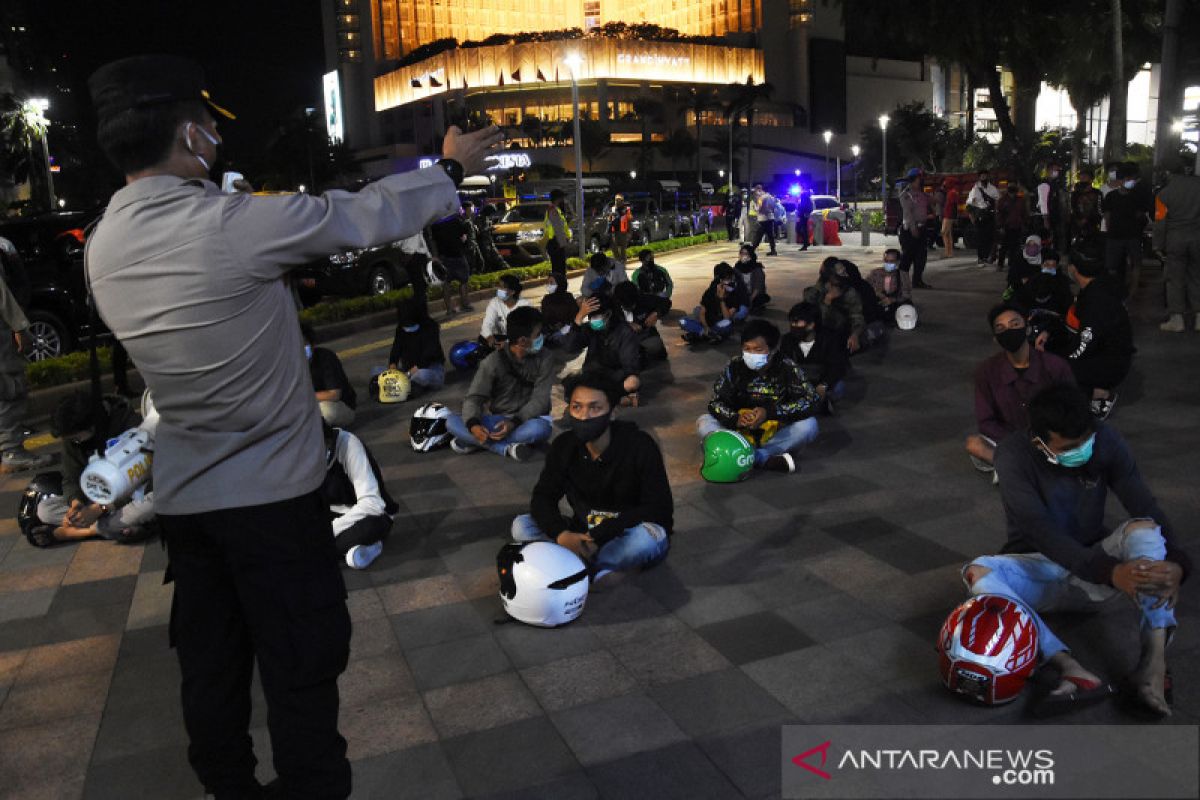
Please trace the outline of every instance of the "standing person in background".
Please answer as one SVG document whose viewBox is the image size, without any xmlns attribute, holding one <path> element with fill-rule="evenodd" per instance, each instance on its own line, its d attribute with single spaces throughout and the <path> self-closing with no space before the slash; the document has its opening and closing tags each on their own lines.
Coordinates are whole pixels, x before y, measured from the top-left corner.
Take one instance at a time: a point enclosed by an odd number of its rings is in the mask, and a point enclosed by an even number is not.
<svg viewBox="0 0 1200 800">
<path fill-rule="evenodd" d="M 1188 175 L 1184 172 L 1182 159 L 1177 158 L 1167 164 L 1170 175 L 1169 182 L 1159 193 L 1156 202 L 1153 242 L 1154 250 L 1164 255 L 1168 319 L 1159 328 L 1166 332 L 1183 332 L 1185 328 L 1185 316 L 1200 313 L 1200 176 Z"/>
<path fill-rule="evenodd" d="M 464 200 L 462 204 L 462 210 L 460 214 L 466 233 L 466 237 L 463 243 L 464 255 L 467 261 L 470 274 L 477 274 L 484 271 L 484 263 L 483 254 L 478 244 L 479 230 L 475 214 L 475 203 L 470 200 Z"/>
<path fill-rule="evenodd" d="M 997 270 L 1003 270 L 1007 260 L 1011 274 L 1020 263 L 1022 246 L 1029 221 L 1029 211 L 1026 198 L 1019 194 L 1019 187 L 1015 181 L 1010 181 L 997 203 L 998 221 L 1002 231 L 1002 239 L 997 260 Z"/>
<path fill-rule="evenodd" d="M 25 372 L 26 360 L 23 353 L 29 342 L 28 335 L 29 322 L 9 286 L 9 281 L 17 282 L 17 272 L 24 276 L 24 270 L 15 246 L 8 239 L 0 238 L 0 301 L 0 474 L 47 467 L 52 461 L 51 455 L 35 455 L 24 448 L 25 416 L 28 404 L 28 385 Z"/>
<path fill-rule="evenodd" d="M 422 313 L 427 313 L 428 293 L 428 282 L 426 270 L 433 257 L 426 240 L 424 232 L 419 232 L 398 242 L 397 246 L 405 258 L 403 265 L 412 291 L 412 299 L 421 307 Z M 444 287 L 443 294 L 448 314 L 450 309 L 449 302 L 450 287 L 448 283 Z"/>
<path fill-rule="evenodd" d="M 1037 212 L 1041 219 L 1041 227 L 1048 231 L 1051 242 L 1055 248 L 1065 250 L 1068 244 L 1065 240 L 1069 209 L 1069 200 L 1061 177 L 1062 167 L 1058 161 L 1052 159 L 1047 166 L 1045 178 L 1037 187 Z"/>
<path fill-rule="evenodd" d="M 960 202 L 960 195 L 956 183 L 948 177 L 943 183 L 944 193 L 944 200 L 942 204 L 941 221 L 941 234 L 945 257 L 948 258 L 952 257 L 955 237 L 954 227 L 958 217 L 958 210 Z"/>
<path fill-rule="evenodd" d="M 809 218 L 813 211 L 812 191 L 802 185 L 796 212 L 796 222 L 797 240 L 801 245 L 800 252 L 806 251 L 809 247 L 810 242 L 809 231 Z"/>
<path fill-rule="evenodd" d="M 565 194 L 560 188 L 551 190 L 549 197 L 550 202 L 544 221 L 544 226 L 546 239 L 546 251 L 551 263 L 551 271 L 556 274 L 565 276 L 566 272 L 567 246 L 571 243 L 572 235 L 564 213 L 565 203 Z"/>
<path fill-rule="evenodd" d="M 769 250 L 768 255 L 777 255 L 776 247 L 775 218 L 776 212 L 780 207 L 778 201 L 771 195 L 760 188 L 759 191 L 757 211 L 757 226 L 754 238 L 753 245 L 756 249 L 765 237 L 769 243 Z"/>
<path fill-rule="evenodd" d="M 470 274 L 470 266 L 466 256 L 466 245 L 470 232 L 461 216 L 457 214 L 431 225 L 431 237 L 436 251 L 435 255 L 446 271 L 446 277 L 443 287 L 443 299 L 445 303 L 447 318 L 453 314 L 450 299 L 452 282 L 459 282 L 460 310 L 465 312 L 474 310 L 467 298 Z"/>
<path fill-rule="evenodd" d="M 631 236 L 633 217 L 631 208 L 622 195 L 618 193 L 614 199 L 614 205 L 609 224 L 612 241 L 612 251 L 614 260 L 623 267 L 627 259 L 627 250 Z"/>
<path fill-rule="evenodd" d="M 495 126 L 467 135 L 452 127 L 443 141 L 443 160 L 427 168 L 382 178 L 357 192 L 263 196 L 224 193 L 208 179 L 222 143 L 212 112 L 231 116 L 211 103 L 199 65 L 174 56 L 138 56 L 104 65 L 88 79 L 101 148 L 125 178 L 89 239 L 84 263 L 101 319 L 127 347 L 160 411 L 154 466 L 155 504 L 162 524 L 174 589 L 170 631 L 180 667 L 189 761 L 207 792 L 224 799 L 261 796 L 249 727 L 254 673 L 262 684 L 279 795 L 294 800 L 347 798 L 353 789 L 345 739 L 338 733 L 338 677 L 348 664 L 351 623 L 327 507 L 319 491 L 326 474 L 322 430 L 287 277 L 293 268 L 333 253 L 397 242 L 459 209 L 456 189 L 466 174 L 479 174 L 502 135 Z"/>
<path fill-rule="evenodd" d="M 976 230 L 977 248 L 977 264 L 982 266 L 994 262 L 993 253 L 996 223 L 996 210 L 999 199 L 999 190 L 992 184 L 989 170 L 983 169 L 978 172 L 978 177 L 968 196 L 967 209 Z"/>
<path fill-rule="evenodd" d="M 1142 241 L 1150 218 L 1154 211 L 1154 200 L 1148 189 L 1139 181 L 1139 171 L 1136 164 L 1125 162 L 1117 170 L 1120 186 L 1103 198 L 1102 208 L 1107 224 L 1108 233 L 1105 248 L 1105 267 L 1116 279 L 1125 296 L 1131 295 L 1136 289 L 1142 258 Z"/>
<path fill-rule="evenodd" d="M 1079 178 L 1071 195 L 1070 202 L 1071 214 L 1068 243 L 1061 248 L 1064 250 L 1068 249 L 1068 245 L 1078 239 L 1091 237 L 1100 232 L 1102 195 L 1093 185 L 1093 173 L 1087 168 L 1079 170 Z"/>
<path fill-rule="evenodd" d="M 900 194 L 900 202 L 902 210 L 902 223 L 899 236 L 903 255 L 899 267 L 902 272 L 912 271 L 912 286 L 918 288 L 931 288 L 923 279 L 928 252 L 928 248 L 925 233 L 930 213 L 930 197 L 923 189 L 923 174 L 919 168 L 912 168 L 908 174 L 909 181 Z"/>
<path fill-rule="evenodd" d="M 739 220 L 742 210 L 742 199 L 740 194 L 735 190 L 731 190 L 726 195 L 723 206 L 723 214 L 729 243 L 734 242 L 737 237 L 737 231 Z"/>
<path fill-rule="evenodd" d="M 482 255 L 484 272 L 496 272 L 508 269 L 509 265 L 495 246 L 493 235 L 494 220 L 498 217 L 498 212 L 495 206 L 491 204 L 485 204 L 480 209 L 474 220 L 477 245 Z"/>
</svg>

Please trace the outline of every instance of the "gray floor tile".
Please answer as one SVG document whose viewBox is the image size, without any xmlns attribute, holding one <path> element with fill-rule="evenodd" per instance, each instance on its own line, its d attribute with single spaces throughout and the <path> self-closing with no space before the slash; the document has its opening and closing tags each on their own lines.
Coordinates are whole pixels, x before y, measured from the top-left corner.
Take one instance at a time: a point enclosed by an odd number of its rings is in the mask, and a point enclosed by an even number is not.
<svg viewBox="0 0 1200 800">
<path fill-rule="evenodd" d="M 727 798 L 742 798 L 741 794 L 728 779 L 694 743 L 682 742 L 659 750 L 639 753 L 628 757 L 589 768 L 589 776 L 605 798 L 653 798 L 665 800 L 723 800 Z"/>
<path fill-rule="evenodd" d="M 504 650 L 515 667 L 521 669 L 594 651 L 604 645 L 592 628 L 574 624 L 559 628 L 549 629 L 511 623 L 494 628 L 495 639 Z"/>
<path fill-rule="evenodd" d="M 670 717 L 652 699 L 640 694 L 630 694 L 552 713 L 550 717 L 580 762 L 587 766 L 623 758 L 636 753 L 655 750 L 686 739 L 685 735 Z"/>
<path fill-rule="evenodd" d="M 443 746 L 461 788 L 469 796 L 518 791 L 526 787 L 538 786 L 579 772 L 580 765 L 548 718 L 538 717 L 490 730 L 443 741 Z"/>
<path fill-rule="evenodd" d="M 613 653 L 637 680 L 644 686 L 653 686 L 668 683 L 688 677 L 727 668 L 731 663 L 719 652 L 698 635 L 689 630 L 659 639 L 641 639 L 613 648 Z"/>
<path fill-rule="evenodd" d="M 781 791 L 781 735 L 782 725 L 765 725 L 760 727 L 744 728 L 731 732 L 719 733 L 699 738 L 696 743 L 710 759 L 744 796 L 752 798 L 762 798 L 779 795 Z"/>
<path fill-rule="evenodd" d="M 638 683 L 626 668 L 607 650 L 598 650 L 521 670 L 522 677 L 543 708 L 551 712 L 635 691 L 638 687 Z"/>
<path fill-rule="evenodd" d="M 354 798 L 364 800 L 456 800 L 463 796 L 440 744 L 432 743 L 353 762 Z"/>
<path fill-rule="evenodd" d="M 735 665 L 759 660 L 791 651 L 800 650 L 813 644 L 813 640 L 804 634 L 777 613 L 767 611 L 731 619 L 697 628 L 697 633 Z"/>
<path fill-rule="evenodd" d="M 83 796 L 87 800 L 127 800 L 131 798 L 153 798 L 164 800 L 192 800 L 203 796 L 203 788 L 189 765 L 185 746 L 166 746 L 143 751 L 130 755 L 94 764 L 89 770 Z"/>
<path fill-rule="evenodd" d="M 486 633 L 414 650 L 406 654 L 419 688 L 426 690 L 496 674 L 512 669 L 512 665 L 490 633 Z"/>
<path fill-rule="evenodd" d="M 508 672 L 476 680 L 433 689 L 424 693 L 424 702 L 441 738 L 449 738 L 501 726 L 524 719 L 542 715 L 543 711 L 517 673 Z"/>
<path fill-rule="evenodd" d="M 55 587 L 37 589 L 0 594 L 0 624 L 12 621 L 43 617 L 49 610 L 59 589 Z"/>
<path fill-rule="evenodd" d="M 750 726 L 762 726 L 776 722 L 780 724 L 795 717 L 766 691 L 740 670 L 730 669 L 699 676 L 656 687 L 648 692 L 650 697 L 671 716 L 690 737 L 695 738 L 741 729 Z"/>
<path fill-rule="evenodd" d="M 580 772 L 561 777 L 541 785 L 524 787 L 513 791 L 479 795 L 477 800 L 594 800 L 599 797 L 599 792 L 585 773 Z"/>
<path fill-rule="evenodd" d="M 136 574 L 108 579 L 67 585 L 60 588 L 49 611 L 50 614 L 60 614 L 70 611 L 110 605 L 127 604 L 132 600 L 137 581 Z"/>
<path fill-rule="evenodd" d="M 826 596 L 801 602 L 778 609 L 777 613 L 810 638 L 818 642 L 822 642 L 853 635 L 890 624 L 890 622 L 870 606 L 850 595 L 831 589 Z"/>
<path fill-rule="evenodd" d="M 431 645 L 488 632 L 489 628 L 470 603 L 461 602 L 390 616 L 391 625 L 403 650 L 410 651 Z"/>
</svg>

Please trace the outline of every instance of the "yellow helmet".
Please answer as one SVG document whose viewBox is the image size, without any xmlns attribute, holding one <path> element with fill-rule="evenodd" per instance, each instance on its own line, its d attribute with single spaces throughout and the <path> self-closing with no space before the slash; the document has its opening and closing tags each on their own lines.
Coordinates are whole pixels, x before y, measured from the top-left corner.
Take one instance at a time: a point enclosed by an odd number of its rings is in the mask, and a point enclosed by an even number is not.
<svg viewBox="0 0 1200 800">
<path fill-rule="evenodd" d="M 411 392 L 411 384 L 408 375 L 399 370 L 393 369 L 382 372 L 377 379 L 379 403 L 398 403 L 406 401 L 409 397 Z"/>
</svg>

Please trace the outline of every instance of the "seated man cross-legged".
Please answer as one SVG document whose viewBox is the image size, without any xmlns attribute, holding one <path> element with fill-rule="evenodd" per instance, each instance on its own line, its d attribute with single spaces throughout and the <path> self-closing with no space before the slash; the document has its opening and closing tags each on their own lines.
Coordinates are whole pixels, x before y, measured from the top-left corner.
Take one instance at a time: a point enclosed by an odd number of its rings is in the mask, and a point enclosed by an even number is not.
<svg viewBox="0 0 1200 800">
<path fill-rule="evenodd" d="M 379 466 L 365 444 L 353 434 L 323 423 L 326 451 L 326 476 L 321 488 L 321 494 L 330 511 L 331 523 L 339 555 L 354 569 L 365 569 L 378 557 L 389 534 L 399 506 L 386 489 Z"/>
<path fill-rule="evenodd" d="M 1061 671 L 1061 682 L 1043 702 L 1064 708 L 1111 693 L 1100 678 L 1082 667 L 1037 614 L 1050 611 L 1083 610 L 1123 594 L 1140 608 L 1141 649 L 1137 666 L 1130 678 L 1130 697 L 1141 711 L 1160 717 L 1170 715 L 1166 648 L 1176 625 L 1174 609 L 1182 583 L 1190 569 L 1190 559 L 1181 548 L 1170 523 L 1141 476 L 1126 441 L 1113 429 L 1093 419 L 1087 395 L 1072 385 L 1055 385 L 1043 390 L 1029 402 L 1029 435 L 1010 435 L 996 448 L 995 461 L 1009 534 L 1001 555 L 978 557 L 963 569 L 964 580 L 973 595 L 994 594 L 1020 601 L 1034 613 L 1041 658 Z M 1104 525 L 1106 496 L 1111 487 L 1129 518 L 1110 532 Z"/>
<path fill-rule="evenodd" d="M 715 383 L 713 400 L 709 404 L 709 413 L 698 418 L 697 425 L 701 440 L 720 429 L 736 429 L 755 446 L 754 467 L 789 473 L 797 471 L 796 452 L 817 437 L 818 425 L 813 415 L 821 405 L 817 393 L 807 381 L 802 370 L 792 361 L 776 352 L 781 337 L 778 329 L 770 322 L 756 318 L 747 323 L 742 334 L 742 354 L 731 360 Z"/>
<path fill-rule="evenodd" d="M 462 415 L 452 415 L 446 420 L 447 428 L 452 435 L 451 448 L 463 455 L 482 448 L 522 462 L 533 457 L 533 445 L 549 440 L 552 434 L 552 423 L 549 415 L 551 390 L 557 367 L 555 361 L 543 351 L 542 316 L 540 311 L 530 306 L 519 306 L 509 313 L 507 319 L 507 336 L 496 350 L 479 365 L 463 402 Z"/>
<path fill-rule="evenodd" d="M 513 521 L 512 536 L 516 542 L 553 541 L 571 550 L 590 564 L 594 581 L 612 573 L 652 566 L 666 557 L 673 523 L 673 503 L 670 485 L 660 450 L 654 438 L 631 422 L 611 419 L 623 392 L 619 384 L 604 375 L 586 372 L 568 379 L 564 388 L 569 410 L 562 420 L 567 429 L 554 440 L 532 495 L 529 514 L 519 516 Z M 562 515 L 559 504 L 565 497 L 572 511 L 569 517 Z"/>
</svg>

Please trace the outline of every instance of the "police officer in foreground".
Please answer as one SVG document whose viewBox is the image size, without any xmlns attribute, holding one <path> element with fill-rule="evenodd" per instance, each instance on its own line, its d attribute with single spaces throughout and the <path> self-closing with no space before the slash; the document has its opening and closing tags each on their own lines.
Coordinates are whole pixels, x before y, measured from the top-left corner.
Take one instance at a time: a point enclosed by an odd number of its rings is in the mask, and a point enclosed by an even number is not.
<svg viewBox="0 0 1200 800">
<path fill-rule="evenodd" d="M 328 254 L 404 239 L 459 208 L 456 186 L 467 172 L 476 172 L 502 135 L 494 128 L 467 135 L 452 127 L 443 144 L 444 159 L 430 168 L 384 178 L 357 192 L 261 197 L 223 193 L 210 180 L 222 144 L 214 116 L 234 117 L 210 101 L 199 65 L 172 56 L 138 56 L 105 65 L 89 79 L 101 147 L 128 181 L 113 197 L 88 243 L 86 267 L 100 315 L 136 361 L 160 411 L 154 479 L 175 590 L 170 633 L 181 665 L 184 720 L 190 739 L 189 760 L 207 791 L 219 798 L 347 798 L 352 788 L 345 741 L 338 732 L 338 676 L 347 664 L 351 626 L 330 523 L 319 490 L 325 474 L 324 443 L 296 314 L 285 280 L 290 268 Z M 259 787 L 249 727 L 251 672 L 256 660 L 265 696 L 278 785 L 272 790 Z"/>
</svg>

